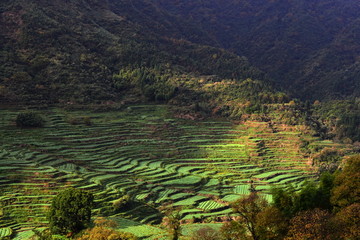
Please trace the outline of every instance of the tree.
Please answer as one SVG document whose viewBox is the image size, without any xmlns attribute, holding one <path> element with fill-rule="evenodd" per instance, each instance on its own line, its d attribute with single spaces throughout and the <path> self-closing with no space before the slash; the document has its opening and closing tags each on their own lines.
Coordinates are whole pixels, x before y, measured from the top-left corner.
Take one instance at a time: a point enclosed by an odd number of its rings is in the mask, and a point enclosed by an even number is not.
<svg viewBox="0 0 360 240">
<path fill-rule="evenodd" d="M 294 214 L 296 210 L 295 209 L 295 197 L 296 199 L 295 189 L 291 186 L 289 186 L 288 189 L 279 188 L 275 188 L 271 189 L 271 191 L 273 202 L 273 206 L 274 206 L 281 211 L 286 218 L 290 219 Z"/>
<path fill-rule="evenodd" d="M 231 221 L 223 224 L 220 230 L 220 232 L 222 236 L 225 240 L 230 240 L 247 239 L 246 233 L 246 229 L 245 228 L 242 224 L 237 221 Z"/>
<path fill-rule="evenodd" d="M 181 233 L 181 226 L 180 221 L 181 217 L 178 211 L 174 212 L 167 213 L 167 216 L 163 218 L 163 224 L 169 228 L 171 235 L 171 239 L 174 240 L 178 240 Z"/>
<path fill-rule="evenodd" d="M 317 208 L 331 210 L 332 206 L 330 200 L 331 191 L 334 185 L 334 176 L 328 172 L 321 174 L 319 183 L 315 183 L 310 181 L 304 183 L 300 191 L 296 192 L 294 188 L 290 186 L 286 189 L 276 188 L 271 191 L 273 199 L 273 205 L 282 212 L 283 215 L 289 219 L 295 216 L 299 212 Z"/>
<path fill-rule="evenodd" d="M 280 210 L 275 207 L 271 206 L 270 206 L 268 207 L 267 207 L 257 215 L 256 230 L 261 240 L 278 240 L 283 239 L 286 234 L 288 230 L 288 222 L 286 218 L 281 212 Z"/>
<path fill-rule="evenodd" d="M 289 231 L 285 240 L 297 240 L 301 239 L 306 240 L 339 240 L 338 230 L 331 217 L 331 214 L 324 210 L 317 209 L 314 209 L 301 212 L 298 215 L 291 219 L 290 224 Z"/>
<path fill-rule="evenodd" d="M 66 234 L 72 234 L 77 233 L 83 229 L 84 229 L 90 224 L 91 216 L 91 211 L 93 204 L 94 196 L 89 192 L 78 189 L 70 188 L 61 192 L 53 199 L 48 217 L 50 226 L 51 233 Z"/>
<path fill-rule="evenodd" d="M 334 173 L 337 169 L 341 161 L 341 159 L 344 154 L 342 151 L 335 148 L 330 148 L 324 147 L 326 148 L 322 149 L 320 153 L 316 154 L 313 158 L 313 165 L 317 166 L 319 172 L 329 172 Z"/>
<path fill-rule="evenodd" d="M 335 177 L 334 184 L 335 185 L 332 191 L 331 199 L 331 203 L 337 208 L 342 208 L 350 205 L 356 203 L 360 203 L 360 155 L 356 155 L 347 159 L 344 167 L 342 171 L 338 173 Z"/>
<path fill-rule="evenodd" d="M 239 223 L 243 225 L 243 226 L 250 234 L 253 240 L 261 240 L 260 235 L 258 231 L 257 230 L 257 226 L 258 216 L 268 205 L 267 201 L 259 197 L 257 193 L 256 192 L 252 192 L 248 197 L 240 199 L 236 201 L 232 204 L 232 208 L 234 212 L 235 213 L 239 214 L 240 220 L 239 218 Z M 244 238 L 245 240 L 245 235 Z"/>
<path fill-rule="evenodd" d="M 327 209 L 330 210 L 332 209 L 332 205 L 330 200 L 331 198 L 331 192 L 334 186 L 334 181 L 335 177 L 334 174 L 331 174 L 327 172 L 321 175 L 318 189 L 319 193 L 319 207 L 323 209 Z"/>
<path fill-rule="evenodd" d="M 337 213 L 335 218 L 336 222 L 338 222 L 342 229 L 341 234 L 344 239 L 351 240 L 355 240 L 359 239 L 360 233 L 360 203 L 356 203 L 342 209 Z"/>
<path fill-rule="evenodd" d="M 294 208 L 295 213 L 302 211 L 303 211 L 316 208 L 319 204 L 319 197 L 320 195 L 317 186 L 314 182 L 305 182 L 305 184 L 303 185 L 301 190 L 295 195 Z"/>
<path fill-rule="evenodd" d="M 278 240 L 283 239 L 287 231 L 288 226 L 287 219 L 278 208 L 269 205 L 266 200 L 258 196 L 256 192 L 252 192 L 248 197 L 237 200 L 231 205 L 235 213 L 239 214 L 239 218 L 237 221 L 233 221 L 224 224 L 221 230 L 222 235 L 227 240 L 243 239 L 264 240 Z"/>
</svg>

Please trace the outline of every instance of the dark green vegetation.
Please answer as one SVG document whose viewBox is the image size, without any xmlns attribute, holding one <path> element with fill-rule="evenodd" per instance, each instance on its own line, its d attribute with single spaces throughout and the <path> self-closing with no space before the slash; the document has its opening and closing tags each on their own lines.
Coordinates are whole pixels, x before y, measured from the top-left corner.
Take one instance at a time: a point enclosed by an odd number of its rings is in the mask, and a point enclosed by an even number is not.
<svg viewBox="0 0 360 240">
<path fill-rule="evenodd" d="M 184 1 L 132 1 L 126 0 L 82 1 L 77 0 L 64 2 L 58 1 L 48 4 L 44 1 L 4 0 L 0 4 L 1 21 L 0 42 L 3 47 L 0 56 L 1 96 L 6 99 L 12 99 L 53 102 L 66 101 L 75 101 L 86 102 L 98 100 L 112 100 L 123 96 L 114 87 L 112 76 L 125 67 L 157 67 L 175 70 L 182 74 L 216 75 L 221 78 L 245 79 L 249 77 L 261 80 L 266 80 L 260 69 L 286 90 L 290 89 L 291 93 L 306 99 L 316 100 L 353 97 L 359 97 L 359 68 L 360 38 L 358 13 L 360 9 L 357 0 L 301 1 L 234 0 Z M 34 96 L 28 95 L 34 90 L 38 93 Z"/>
<path fill-rule="evenodd" d="M 125 79 L 125 84 L 120 84 L 116 75 L 123 69 L 156 68 L 162 71 L 172 70 L 176 75 L 190 77 L 194 75 L 214 75 L 218 78 L 239 78 L 244 79 L 251 77 L 258 79 L 264 78 L 262 73 L 250 65 L 247 60 L 227 51 L 204 45 L 200 45 L 165 33 L 169 29 L 161 29 L 154 19 L 158 13 L 160 21 L 176 21 L 174 17 L 167 16 L 156 9 L 152 4 L 139 1 L 136 6 L 130 1 L 71 1 L 67 2 L 55 1 L 50 5 L 46 2 L 17 0 L 15 1 L 2 1 L 0 6 L 1 16 L 1 23 L 0 42 L 3 47 L 0 56 L 1 96 L 3 100 L 20 102 L 35 103 L 43 102 L 52 103 L 80 102 L 84 103 L 123 99 L 128 99 L 132 95 L 136 101 L 141 100 L 139 93 L 141 86 L 132 87 L 130 92 L 125 86 L 131 85 L 130 79 Z M 141 12 L 149 7 L 154 12 L 155 16 L 147 16 Z M 151 78 L 146 81 L 151 84 Z"/>
<path fill-rule="evenodd" d="M 211 45 L 231 50 L 237 54 L 246 56 L 252 64 L 271 76 L 274 81 L 297 96 L 305 99 L 318 100 L 360 96 L 360 65 L 359 59 L 360 49 L 359 4 L 357 0 L 322 0 L 318 1 L 304 0 L 294 1 L 276 0 L 272 1 L 264 0 L 240 0 L 176 1 L 158 0 L 153 2 L 159 5 L 169 13 L 182 19 L 186 19 L 204 31 Z"/>
<path fill-rule="evenodd" d="M 316 165 L 312 166 L 312 159 L 327 148 L 335 147 L 345 153 L 351 151 L 350 145 L 338 144 L 306 134 L 307 128 L 303 125 L 289 125 L 251 120 L 241 123 L 224 120 L 212 120 L 194 121 L 174 118 L 166 105 L 138 105 L 111 112 L 72 111 L 57 109 L 41 111 L 47 118 L 47 124 L 40 129 L 18 128 L 11 124 L 16 119 L 17 111 L 1 110 L 1 196 L 2 211 L 0 227 L 10 226 L 15 231 L 37 226 L 47 226 L 46 211 L 50 208 L 51 199 L 62 189 L 70 186 L 91 191 L 95 198 L 94 216 L 125 217 L 146 223 L 160 223 L 164 212 L 178 207 L 182 222 L 198 222 L 221 221 L 233 213 L 228 203 L 248 194 L 255 189 L 265 198 L 270 199 L 270 187 L 274 185 L 286 187 L 291 182 L 296 190 L 304 179 L 316 177 Z M 83 122 L 74 125 L 69 119 L 89 119 L 91 126 Z"/>
<path fill-rule="evenodd" d="M 16 118 L 16 125 L 19 127 L 42 127 L 44 124 L 44 119 L 39 115 L 33 112 L 26 112 L 22 113 L 19 113 Z"/>
<path fill-rule="evenodd" d="M 319 131 L 324 133 L 328 137 L 338 139 L 342 139 L 347 142 L 359 142 L 360 138 L 360 102 L 357 98 L 357 100 L 345 101 L 332 101 L 320 103 L 314 105 L 314 111 L 313 115 L 315 119 L 318 119 L 320 124 L 316 127 Z M 358 146 L 358 143 L 354 144 Z"/>
<path fill-rule="evenodd" d="M 360 117 L 357 97 L 359 97 L 359 19 L 359 6 L 356 0 L 302 1 L 249 1 L 219 0 L 201 1 L 132 1 L 126 0 L 82 1 L 54 1 L 51 5 L 44 1 L 7 0 L 0 3 L 0 98 L 2 102 L 36 104 L 111 103 L 116 100 L 123 103 L 156 101 L 169 103 L 178 107 L 183 112 L 196 111 L 206 115 L 217 114 L 240 118 L 247 114 L 272 111 L 268 104 L 289 102 L 293 96 L 312 102 L 317 99 L 322 101 L 315 112 L 311 112 L 310 104 L 304 104 L 292 118 L 311 119 L 310 123 L 324 138 L 333 137 L 342 140 L 360 141 Z M 324 101 L 338 99 L 336 103 Z M 350 111 L 339 110 L 346 106 Z"/>
<path fill-rule="evenodd" d="M 91 217 L 91 211 L 93 204 L 94 197 L 91 193 L 77 189 L 69 188 L 58 194 L 52 201 L 48 217 L 49 221 L 50 230 L 54 233 L 63 234 L 63 235 L 77 233 L 82 230 L 86 228 L 90 225 Z"/>
</svg>

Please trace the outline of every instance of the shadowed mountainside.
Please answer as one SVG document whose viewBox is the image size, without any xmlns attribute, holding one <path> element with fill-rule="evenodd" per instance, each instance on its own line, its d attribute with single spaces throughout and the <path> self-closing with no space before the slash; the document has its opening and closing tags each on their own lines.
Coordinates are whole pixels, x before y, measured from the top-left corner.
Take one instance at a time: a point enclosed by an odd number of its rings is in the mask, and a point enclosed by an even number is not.
<svg viewBox="0 0 360 240">
<path fill-rule="evenodd" d="M 360 2 L 353 0 L 334 0 L 320 1 L 302 0 L 298 1 L 288 0 L 247 0 L 237 1 L 233 0 L 187 1 L 170 1 L 160 0 L 155 2 L 175 15 L 182 17 L 196 23 L 210 35 L 212 39 L 216 39 L 216 45 L 233 50 L 235 53 L 245 55 L 251 63 L 263 70 L 276 80 L 278 85 L 290 90 L 296 96 L 306 99 L 324 99 L 343 98 L 349 96 L 359 96 L 360 64 L 359 60 L 360 50 L 360 26 L 359 22 Z"/>
<path fill-rule="evenodd" d="M 50 3 L 46 1 L 2 1 L 0 8 L 1 15 L 0 24 L 0 42 L 3 47 L 0 54 L 1 98 L 5 100 L 19 102 L 63 102 L 67 101 L 88 102 L 120 99 L 126 93 L 118 91 L 114 86 L 113 75 L 118 73 L 122 68 L 151 68 L 170 69 L 177 74 L 196 75 L 215 75 L 221 78 L 230 78 L 245 79 L 249 77 L 257 79 L 264 79 L 264 74 L 249 64 L 246 59 L 237 55 L 224 50 L 204 45 L 212 42 L 203 31 L 199 30 L 197 26 L 166 13 L 152 4 L 145 1 L 54 1 Z"/>
</svg>

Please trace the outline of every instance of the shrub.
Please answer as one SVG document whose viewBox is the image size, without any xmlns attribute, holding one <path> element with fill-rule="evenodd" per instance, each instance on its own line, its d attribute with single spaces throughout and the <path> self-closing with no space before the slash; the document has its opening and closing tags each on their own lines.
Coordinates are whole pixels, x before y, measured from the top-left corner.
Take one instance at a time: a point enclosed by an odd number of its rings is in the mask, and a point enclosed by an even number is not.
<svg viewBox="0 0 360 240">
<path fill-rule="evenodd" d="M 82 236 L 76 239 L 79 240 L 137 240 L 136 236 L 130 233 L 116 231 L 116 230 L 103 227 L 100 227 L 96 226 L 96 227 L 86 230 Z"/>
<path fill-rule="evenodd" d="M 41 127 L 43 126 L 45 122 L 43 118 L 39 115 L 33 112 L 23 112 L 25 113 L 20 113 L 17 115 L 16 122 L 16 126 L 21 127 Z"/>
<path fill-rule="evenodd" d="M 32 231 L 33 231 L 35 235 L 29 239 L 32 240 L 68 240 L 68 238 L 64 236 L 58 235 L 54 235 L 47 229 L 42 231 L 40 230 L 33 229 Z"/>
<path fill-rule="evenodd" d="M 91 126 L 93 124 L 91 118 L 92 117 L 86 116 L 80 116 L 76 117 L 72 116 L 68 116 L 65 121 L 72 125 L 79 125 L 83 124 L 89 126 Z"/>
<path fill-rule="evenodd" d="M 111 228 L 116 227 L 116 222 L 103 218 L 98 218 L 93 222 L 95 223 L 95 227 L 85 230 L 84 233 L 76 240 L 137 240 L 137 237 L 131 233 L 121 232 L 113 229 Z"/>
<path fill-rule="evenodd" d="M 94 196 L 90 193 L 86 191 L 77 189 L 69 188 L 60 193 L 53 199 L 48 217 L 51 231 L 53 233 L 64 234 L 62 235 L 76 233 L 84 229 L 90 224 L 91 216 L 91 210 L 93 203 Z"/>
<path fill-rule="evenodd" d="M 166 217 L 163 218 L 163 220 L 162 224 L 168 228 L 170 232 L 171 236 L 170 239 L 173 240 L 178 240 L 181 234 L 181 226 L 180 221 L 181 217 L 179 213 L 180 212 L 169 212 Z"/>
</svg>

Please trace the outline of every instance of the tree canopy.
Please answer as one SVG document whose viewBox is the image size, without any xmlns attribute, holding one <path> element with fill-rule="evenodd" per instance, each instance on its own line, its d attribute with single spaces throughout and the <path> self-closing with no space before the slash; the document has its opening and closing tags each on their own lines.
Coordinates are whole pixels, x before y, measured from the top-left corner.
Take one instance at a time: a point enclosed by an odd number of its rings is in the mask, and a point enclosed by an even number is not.
<svg viewBox="0 0 360 240">
<path fill-rule="evenodd" d="M 91 218 L 91 211 L 93 204 L 94 197 L 92 193 L 79 189 L 69 188 L 60 193 L 53 199 L 48 217 L 51 231 L 53 233 L 64 234 L 71 234 L 76 233 L 89 226 Z"/>
</svg>

